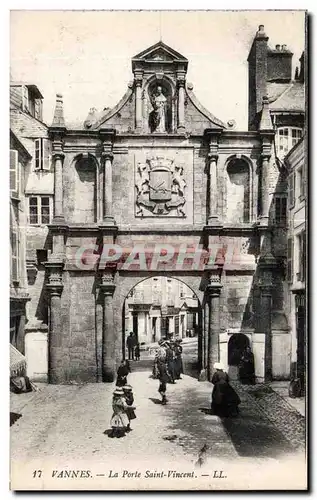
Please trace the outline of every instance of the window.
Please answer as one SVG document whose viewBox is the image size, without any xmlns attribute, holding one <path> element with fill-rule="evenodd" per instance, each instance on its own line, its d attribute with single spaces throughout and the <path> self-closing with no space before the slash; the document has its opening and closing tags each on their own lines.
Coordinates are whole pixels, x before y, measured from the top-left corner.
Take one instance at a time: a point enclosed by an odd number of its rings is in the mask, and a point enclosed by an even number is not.
<svg viewBox="0 0 317 500">
<path fill-rule="evenodd" d="M 290 237 L 287 241 L 287 281 L 291 283 L 293 280 L 293 239 L 291 238 Z"/>
<path fill-rule="evenodd" d="M 23 111 L 29 111 L 29 92 L 27 87 L 26 86 L 22 86 L 22 107 Z"/>
<path fill-rule="evenodd" d="M 20 170 L 18 160 L 18 152 L 15 150 L 10 150 L 10 192 L 11 196 L 18 197 L 19 195 L 19 174 Z"/>
<path fill-rule="evenodd" d="M 29 223 L 32 225 L 42 225 L 51 223 L 52 205 L 52 198 L 47 196 L 30 196 L 29 199 Z"/>
<path fill-rule="evenodd" d="M 42 104 L 40 99 L 35 99 L 34 104 L 34 115 L 36 119 L 41 120 L 42 120 Z"/>
<path fill-rule="evenodd" d="M 295 145 L 301 138 L 303 132 L 301 128 L 287 127 L 282 127 L 277 130 L 277 155 L 280 157 L 284 157 Z"/>
<path fill-rule="evenodd" d="M 10 207 L 10 248 L 11 268 L 11 272 L 10 274 L 11 278 L 11 282 L 17 282 L 19 277 L 18 268 L 18 247 L 19 243 L 18 234 L 18 203 L 13 204 L 13 202 Z"/>
<path fill-rule="evenodd" d="M 291 173 L 289 177 L 289 208 L 291 208 L 294 206 L 295 202 L 295 195 L 294 191 L 295 187 L 295 174 L 293 173 Z"/>
<path fill-rule="evenodd" d="M 275 223 L 279 225 L 286 225 L 287 204 L 287 197 L 277 196 L 275 198 Z"/>
<path fill-rule="evenodd" d="M 298 254 L 298 265 L 297 280 L 303 282 L 305 281 L 306 269 L 306 232 L 304 231 L 297 236 Z"/>
<path fill-rule="evenodd" d="M 38 170 L 50 170 L 50 159 L 49 142 L 46 138 L 40 138 L 35 140 L 35 169 Z"/>
<path fill-rule="evenodd" d="M 303 169 L 301 166 L 297 171 L 297 196 L 301 199 L 304 195 L 305 190 L 304 189 L 304 180 Z"/>
<path fill-rule="evenodd" d="M 18 236 L 17 232 L 15 228 L 11 228 L 10 236 L 11 252 L 11 280 L 14 282 L 18 281 Z"/>
</svg>

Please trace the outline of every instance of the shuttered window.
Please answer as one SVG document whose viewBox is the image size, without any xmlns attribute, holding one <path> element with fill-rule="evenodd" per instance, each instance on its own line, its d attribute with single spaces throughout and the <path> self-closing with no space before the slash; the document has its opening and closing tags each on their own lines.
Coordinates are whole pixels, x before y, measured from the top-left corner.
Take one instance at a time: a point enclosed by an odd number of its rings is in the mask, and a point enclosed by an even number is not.
<svg viewBox="0 0 317 500">
<path fill-rule="evenodd" d="M 10 208 L 10 260 L 11 266 L 10 270 L 11 282 L 15 282 L 18 281 L 18 246 L 19 242 L 18 237 L 18 203 L 11 203 Z"/>
<path fill-rule="evenodd" d="M 289 208 L 291 208 L 294 206 L 295 200 L 295 195 L 294 191 L 295 187 L 295 173 L 291 173 L 289 177 Z"/>
<path fill-rule="evenodd" d="M 18 238 L 17 231 L 13 229 L 11 229 L 11 259 L 11 277 L 12 281 L 18 281 Z"/>
<path fill-rule="evenodd" d="M 29 92 L 27 87 L 26 86 L 22 86 L 22 107 L 23 111 L 29 111 Z"/>
<path fill-rule="evenodd" d="M 35 169 L 38 170 L 50 170 L 50 145 L 48 140 L 44 138 L 40 138 L 35 140 Z"/>
<path fill-rule="evenodd" d="M 293 239 L 291 238 L 290 237 L 287 241 L 287 280 L 290 284 L 293 280 Z"/>
<path fill-rule="evenodd" d="M 19 171 L 18 156 L 18 152 L 15 150 L 10 150 L 10 190 L 11 196 L 13 196 L 17 197 L 19 193 Z"/>
<path fill-rule="evenodd" d="M 305 280 L 306 270 L 306 232 L 304 231 L 297 236 L 298 240 L 298 268 L 297 279 L 302 282 L 306 281 Z"/>
</svg>

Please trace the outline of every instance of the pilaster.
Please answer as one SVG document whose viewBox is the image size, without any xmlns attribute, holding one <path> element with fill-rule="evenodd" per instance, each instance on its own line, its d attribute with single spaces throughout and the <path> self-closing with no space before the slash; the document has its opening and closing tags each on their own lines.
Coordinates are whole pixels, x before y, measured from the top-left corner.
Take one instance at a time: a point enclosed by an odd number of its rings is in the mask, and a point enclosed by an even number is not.
<svg viewBox="0 0 317 500">
<path fill-rule="evenodd" d="M 178 72 L 177 75 L 178 98 L 178 118 L 177 129 L 180 133 L 184 131 L 185 129 L 185 77 L 186 73 L 184 72 Z"/>
<path fill-rule="evenodd" d="M 135 72 L 134 78 L 135 90 L 135 127 L 137 132 L 141 132 L 143 127 L 142 126 L 142 92 L 143 76 L 143 72 L 139 71 L 141 72 Z"/>
<path fill-rule="evenodd" d="M 219 193 L 218 190 L 218 174 L 217 170 L 218 154 L 218 146 L 219 138 L 221 134 L 222 130 L 220 129 L 208 129 L 204 132 L 208 139 L 209 145 L 209 150 L 207 158 L 207 208 L 208 206 L 207 215 L 207 227 L 222 227 L 219 219 L 218 204 Z"/>
<path fill-rule="evenodd" d="M 115 221 L 113 216 L 112 207 L 112 182 L 113 144 L 115 133 L 115 129 L 102 129 L 99 131 L 102 142 L 102 152 L 101 156 L 103 167 L 103 218 L 102 223 L 99 225 L 104 228 L 111 227 L 115 227 Z"/>
<path fill-rule="evenodd" d="M 116 333 L 114 328 L 113 305 L 113 295 L 115 290 L 114 277 L 112 273 L 106 270 L 101 276 L 100 289 L 103 299 L 103 324 L 102 347 L 102 380 L 105 382 L 113 382 L 116 376 L 115 369 L 115 347 Z"/>
<path fill-rule="evenodd" d="M 60 353 L 62 345 L 62 330 L 63 332 L 61 313 L 61 296 L 63 289 L 62 275 L 64 266 L 64 262 L 56 260 L 54 261 L 45 262 L 45 266 L 48 271 L 48 282 L 46 286 L 50 299 L 50 315 L 49 328 L 48 351 L 48 373 L 49 383 L 54 384 L 62 383 L 64 378 L 63 373 L 63 367 L 61 364 Z"/>
</svg>

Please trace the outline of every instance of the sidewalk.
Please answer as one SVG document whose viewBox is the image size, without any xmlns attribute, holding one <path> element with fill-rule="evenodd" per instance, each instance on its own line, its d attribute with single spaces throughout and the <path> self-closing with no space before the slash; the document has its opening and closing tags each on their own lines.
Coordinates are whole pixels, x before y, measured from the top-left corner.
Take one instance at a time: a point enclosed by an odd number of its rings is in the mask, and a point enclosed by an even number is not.
<svg viewBox="0 0 317 500">
<path fill-rule="evenodd" d="M 289 397 L 289 381 L 275 381 L 270 383 L 270 387 L 278 394 L 284 399 L 285 399 L 290 406 L 291 406 L 304 417 L 305 417 L 306 413 L 306 402 L 305 397 L 295 398 L 293 398 Z"/>
</svg>

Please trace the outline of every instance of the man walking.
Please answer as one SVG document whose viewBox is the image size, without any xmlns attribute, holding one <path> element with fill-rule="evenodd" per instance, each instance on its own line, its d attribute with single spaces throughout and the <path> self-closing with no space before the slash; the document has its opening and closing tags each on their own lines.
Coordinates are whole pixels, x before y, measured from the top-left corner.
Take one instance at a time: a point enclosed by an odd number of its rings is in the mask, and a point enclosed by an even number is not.
<svg viewBox="0 0 317 500">
<path fill-rule="evenodd" d="M 130 332 L 130 333 L 127 339 L 128 357 L 129 360 L 134 360 L 134 353 L 135 341 L 135 337 L 133 332 Z"/>
</svg>

